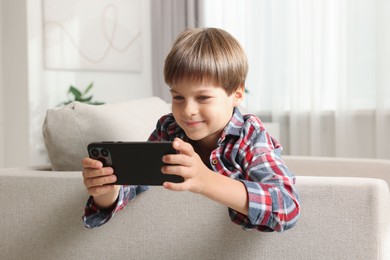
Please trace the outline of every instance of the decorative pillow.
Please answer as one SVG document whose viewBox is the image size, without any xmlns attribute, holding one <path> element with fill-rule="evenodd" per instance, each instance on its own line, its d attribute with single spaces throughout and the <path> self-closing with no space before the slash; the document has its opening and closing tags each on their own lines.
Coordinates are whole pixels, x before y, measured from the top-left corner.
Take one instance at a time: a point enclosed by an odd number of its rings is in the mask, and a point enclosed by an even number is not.
<svg viewBox="0 0 390 260">
<path fill-rule="evenodd" d="M 170 112 L 170 105 L 158 97 L 149 97 L 130 101 L 96 106 L 75 102 L 69 104 L 63 107 L 48 109 L 43 126 L 43 135 L 53 170 L 58 171 L 75 171 L 82 170 L 82 159 L 88 155 L 87 150 L 88 144 L 92 142 L 105 141 L 146 141 L 155 128 L 157 121 L 161 116 Z"/>
</svg>

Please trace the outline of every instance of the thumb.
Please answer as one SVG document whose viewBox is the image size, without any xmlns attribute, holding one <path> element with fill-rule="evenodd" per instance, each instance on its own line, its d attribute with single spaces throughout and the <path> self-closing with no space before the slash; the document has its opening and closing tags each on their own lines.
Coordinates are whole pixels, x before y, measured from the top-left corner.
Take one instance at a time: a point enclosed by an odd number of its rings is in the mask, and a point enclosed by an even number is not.
<svg viewBox="0 0 390 260">
<path fill-rule="evenodd" d="M 192 156 L 195 152 L 191 144 L 187 142 L 185 142 L 179 138 L 175 138 L 173 142 L 173 148 L 178 151 L 182 154 L 189 155 L 187 156 Z"/>
</svg>

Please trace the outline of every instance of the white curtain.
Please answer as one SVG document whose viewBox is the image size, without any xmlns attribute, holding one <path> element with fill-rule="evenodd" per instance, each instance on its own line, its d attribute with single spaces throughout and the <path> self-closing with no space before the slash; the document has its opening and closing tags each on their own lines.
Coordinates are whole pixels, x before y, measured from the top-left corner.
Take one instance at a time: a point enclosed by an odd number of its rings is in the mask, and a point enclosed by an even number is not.
<svg viewBox="0 0 390 260">
<path fill-rule="evenodd" d="M 245 106 L 247 110 L 279 124 L 281 131 L 281 141 L 287 154 L 298 155 L 381 158 L 390 158 L 390 1 L 385 0 L 214 0 L 205 1 L 201 12 L 204 18 L 202 25 L 224 28 L 238 38 L 246 50 L 249 62 L 249 72 L 247 86 L 248 91 Z"/>
<path fill-rule="evenodd" d="M 180 32 L 187 28 L 192 28 L 197 27 L 201 20 L 199 13 L 200 5 L 200 0 L 151 0 L 152 28 L 152 55 L 153 77 L 153 94 L 160 97 L 165 100 L 170 102 L 171 96 L 169 90 L 164 81 L 163 70 L 165 58 L 169 51 L 175 39 Z"/>
</svg>

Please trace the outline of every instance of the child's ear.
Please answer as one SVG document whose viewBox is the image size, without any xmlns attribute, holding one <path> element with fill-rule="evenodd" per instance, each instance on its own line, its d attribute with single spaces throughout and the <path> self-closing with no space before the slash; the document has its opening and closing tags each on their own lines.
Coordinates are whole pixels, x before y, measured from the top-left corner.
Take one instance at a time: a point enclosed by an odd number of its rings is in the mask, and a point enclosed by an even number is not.
<svg viewBox="0 0 390 260">
<path fill-rule="evenodd" d="M 244 85 L 240 85 L 237 89 L 233 94 L 233 104 L 235 107 L 239 105 L 240 105 L 244 98 L 245 88 L 245 86 Z"/>
</svg>

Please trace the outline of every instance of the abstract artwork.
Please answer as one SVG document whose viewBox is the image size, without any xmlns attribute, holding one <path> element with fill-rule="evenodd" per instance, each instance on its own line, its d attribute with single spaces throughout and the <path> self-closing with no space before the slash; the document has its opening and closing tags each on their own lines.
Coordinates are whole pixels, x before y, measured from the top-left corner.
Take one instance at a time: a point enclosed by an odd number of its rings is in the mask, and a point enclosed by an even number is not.
<svg viewBox="0 0 390 260">
<path fill-rule="evenodd" d="M 141 0 L 43 0 L 43 26 L 44 60 L 45 68 L 50 69 L 77 70 L 95 70 L 133 72 L 141 71 L 142 67 L 142 27 Z"/>
</svg>

